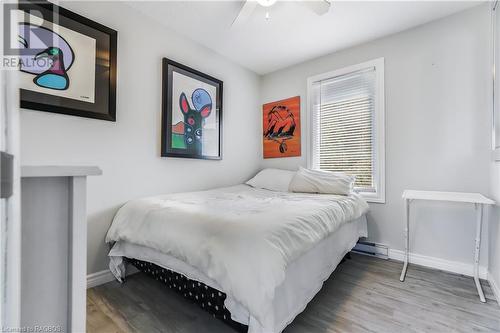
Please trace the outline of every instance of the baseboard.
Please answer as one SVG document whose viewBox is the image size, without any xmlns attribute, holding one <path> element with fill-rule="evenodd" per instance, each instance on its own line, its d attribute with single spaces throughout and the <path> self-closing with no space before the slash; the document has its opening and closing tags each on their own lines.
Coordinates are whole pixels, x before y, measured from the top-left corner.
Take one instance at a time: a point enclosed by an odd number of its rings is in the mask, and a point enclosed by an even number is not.
<svg viewBox="0 0 500 333">
<path fill-rule="evenodd" d="M 497 303 L 500 307 L 500 284 L 496 281 L 495 280 L 493 276 L 489 271 L 488 274 L 488 281 L 493 292 L 497 301 Z"/>
<path fill-rule="evenodd" d="M 450 272 L 469 276 L 473 276 L 473 263 L 469 264 L 432 257 L 413 253 L 409 253 L 409 264 L 415 264 L 432 268 Z M 400 261 L 404 261 L 404 251 L 389 249 L 389 258 Z M 487 268 L 483 266 L 479 266 L 479 277 L 482 279 L 488 279 L 488 275 Z"/>
<path fill-rule="evenodd" d="M 115 278 L 111 272 L 110 270 L 103 270 L 98 272 L 89 274 L 87 276 L 87 289 L 95 287 L 106 283 L 115 280 Z"/>
<path fill-rule="evenodd" d="M 117 280 L 116 279 L 110 270 L 103 270 L 98 272 L 89 274 L 87 276 L 87 289 L 101 285 L 112 281 Z M 131 276 L 129 275 L 135 274 L 139 272 L 135 267 L 130 265 L 127 269 L 126 272 L 126 276 Z"/>
</svg>

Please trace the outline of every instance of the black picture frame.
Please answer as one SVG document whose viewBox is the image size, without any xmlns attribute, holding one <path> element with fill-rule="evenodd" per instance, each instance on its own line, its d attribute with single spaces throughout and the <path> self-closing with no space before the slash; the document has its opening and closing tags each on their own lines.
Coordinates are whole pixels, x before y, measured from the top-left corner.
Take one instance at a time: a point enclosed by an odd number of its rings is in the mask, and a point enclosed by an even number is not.
<svg viewBox="0 0 500 333">
<path fill-rule="evenodd" d="M 223 120 L 222 114 L 223 110 L 223 81 L 167 58 L 162 58 L 162 115 L 161 138 L 161 156 L 166 157 L 189 158 L 211 160 L 222 160 L 222 142 Z M 218 154 L 214 155 L 206 155 L 186 149 L 172 148 L 172 123 L 173 105 L 176 105 L 178 96 L 173 96 L 173 73 L 175 72 L 182 74 L 188 77 L 210 85 L 214 86 L 216 91 L 215 106 L 214 110 L 217 124 L 218 124 Z M 177 99 L 174 102 L 173 98 Z"/>
<path fill-rule="evenodd" d="M 55 18 L 58 25 L 95 39 L 96 43 L 95 73 L 94 80 L 94 102 L 90 102 L 69 98 L 47 93 L 24 89 L 20 90 L 20 104 L 21 108 L 104 120 L 116 122 L 116 88 L 117 66 L 117 31 L 82 16 L 45 0 L 22 0 L 17 4 L 17 8 L 27 13 L 41 13 L 42 19 L 54 23 Z M 5 11 L 4 19 L 9 20 L 9 12 Z"/>
</svg>

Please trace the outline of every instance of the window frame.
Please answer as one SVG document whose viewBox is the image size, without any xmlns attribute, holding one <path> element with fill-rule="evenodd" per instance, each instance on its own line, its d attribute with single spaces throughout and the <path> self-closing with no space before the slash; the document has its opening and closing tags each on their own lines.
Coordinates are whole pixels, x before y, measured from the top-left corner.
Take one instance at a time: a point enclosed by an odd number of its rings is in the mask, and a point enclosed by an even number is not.
<svg viewBox="0 0 500 333">
<path fill-rule="evenodd" d="M 309 77 L 307 81 L 307 167 L 313 169 L 318 168 L 314 163 L 313 153 L 315 150 L 315 143 L 313 139 L 313 130 L 315 123 L 312 110 L 313 108 L 313 84 L 317 82 L 352 73 L 370 68 L 375 68 L 376 79 L 375 86 L 375 101 L 374 122 L 373 126 L 374 130 L 373 165 L 373 178 L 375 191 L 358 191 L 366 201 L 376 203 L 385 203 L 385 98 L 384 75 L 384 57 L 379 58 Z"/>
</svg>

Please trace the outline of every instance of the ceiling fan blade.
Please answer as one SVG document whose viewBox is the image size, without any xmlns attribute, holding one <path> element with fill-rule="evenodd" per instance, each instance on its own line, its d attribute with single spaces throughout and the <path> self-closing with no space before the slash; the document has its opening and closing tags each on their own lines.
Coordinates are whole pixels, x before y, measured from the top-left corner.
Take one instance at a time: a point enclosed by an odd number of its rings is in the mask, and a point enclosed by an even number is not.
<svg viewBox="0 0 500 333">
<path fill-rule="evenodd" d="M 331 5 L 331 1 L 329 0 L 308 0 L 306 1 L 300 1 L 300 3 L 307 7 L 314 12 L 319 15 L 323 15 L 327 13 L 328 13 L 329 10 Z"/>
<path fill-rule="evenodd" d="M 236 27 L 247 21 L 255 9 L 257 5 L 257 1 L 253 0 L 247 0 L 245 1 L 244 1 L 242 6 L 238 14 L 234 20 L 231 25 L 232 28 Z"/>
</svg>

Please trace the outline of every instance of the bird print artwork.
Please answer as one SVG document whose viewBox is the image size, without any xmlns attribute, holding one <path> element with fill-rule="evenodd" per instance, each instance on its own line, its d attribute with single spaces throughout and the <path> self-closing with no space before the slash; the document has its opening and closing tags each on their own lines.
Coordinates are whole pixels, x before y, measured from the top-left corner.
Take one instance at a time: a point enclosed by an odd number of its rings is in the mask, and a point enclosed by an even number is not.
<svg viewBox="0 0 500 333">
<path fill-rule="evenodd" d="M 69 78 L 66 72 L 64 65 L 64 61 L 63 52 L 60 48 L 56 47 L 48 47 L 47 49 L 39 53 L 35 56 L 35 60 L 44 59 L 42 58 L 48 59 L 50 64 L 50 68 L 43 72 L 37 75 L 33 80 L 35 84 L 41 87 L 58 90 L 66 90 L 69 86 Z"/>
<path fill-rule="evenodd" d="M 74 62 L 75 55 L 69 43 L 61 36 L 48 28 L 23 22 L 19 23 L 18 38 L 20 45 L 20 71 L 34 75 L 33 83 L 39 87 L 48 89 L 59 90 L 67 90 L 70 85 L 70 79 L 68 75 L 68 71 Z"/>
</svg>

